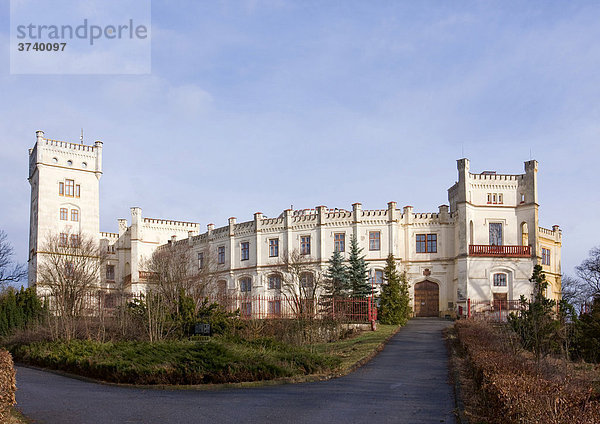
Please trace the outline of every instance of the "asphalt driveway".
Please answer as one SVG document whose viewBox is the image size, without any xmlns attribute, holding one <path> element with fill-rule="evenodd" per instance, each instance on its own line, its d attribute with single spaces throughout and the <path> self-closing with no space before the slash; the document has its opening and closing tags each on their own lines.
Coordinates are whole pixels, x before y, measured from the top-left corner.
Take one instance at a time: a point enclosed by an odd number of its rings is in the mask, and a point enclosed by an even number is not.
<svg viewBox="0 0 600 424">
<path fill-rule="evenodd" d="M 18 408 L 36 423 L 82 424 L 125 423 L 366 423 L 455 423 L 453 390 L 448 383 L 447 354 L 441 332 L 451 322 L 434 319 L 414 319 L 393 338 L 382 352 L 366 365 L 350 375 L 324 382 L 282 385 L 257 388 L 210 391 L 137 389 L 90 383 L 24 367 L 17 367 L 17 394 Z"/>
</svg>

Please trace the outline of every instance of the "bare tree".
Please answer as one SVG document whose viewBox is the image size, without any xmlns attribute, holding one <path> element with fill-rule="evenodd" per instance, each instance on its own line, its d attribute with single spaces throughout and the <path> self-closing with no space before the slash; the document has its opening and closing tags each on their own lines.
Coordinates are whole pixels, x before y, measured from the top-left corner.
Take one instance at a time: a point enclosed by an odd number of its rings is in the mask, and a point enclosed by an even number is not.
<svg viewBox="0 0 600 424">
<path fill-rule="evenodd" d="M 78 319 L 87 314 L 86 309 L 96 307 L 89 303 L 94 299 L 93 294 L 99 288 L 101 268 L 105 260 L 105 253 L 94 238 L 88 235 L 79 233 L 72 234 L 62 233 L 60 234 L 49 234 L 42 245 L 38 268 L 37 283 L 42 293 L 49 295 L 50 309 L 55 317 L 55 336 L 69 340 L 75 336 Z"/>
<path fill-rule="evenodd" d="M 187 243 L 173 243 L 157 249 L 145 263 L 145 267 L 152 292 L 160 295 L 167 306 L 176 314 L 180 313 L 180 297 L 184 295 L 193 299 L 197 311 L 205 297 L 214 293 L 216 289 L 215 284 L 216 275 L 214 271 L 214 260 L 209 254 L 203 255 L 201 260 L 195 261 Z"/>
<path fill-rule="evenodd" d="M 321 270 L 315 267 L 313 257 L 301 254 L 298 250 L 294 250 L 289 254 L 283 254 L 282 264 L 279 268 L 283 276 L 282 287 L 282 294 L 286 299 L 293 309 L 293 313 L 300 318 L 314 318 L 316 310 L 316 298 L 322 284 L 322 275 Z"/>
<path fill-rule="evenodd" d="M 27 272 L 25 265 L 13 262 L 12 258 L 14 251 L 7 239 L 7 234 L 2 230 L 0 230 L 0 285 L 15 283 L 17 283 L 25 279 Z"/>
<path fill-rule="evenodd" d="M 583 261 L 580 265 L 576 267 L 576 273 L 578 277 L 584 284 L 587 288 L 588 295 L 591 297 L 596 297 L 600 296 L 600 247 L 595 247 L 590 250 L 588 258 Z"/>
</svg>

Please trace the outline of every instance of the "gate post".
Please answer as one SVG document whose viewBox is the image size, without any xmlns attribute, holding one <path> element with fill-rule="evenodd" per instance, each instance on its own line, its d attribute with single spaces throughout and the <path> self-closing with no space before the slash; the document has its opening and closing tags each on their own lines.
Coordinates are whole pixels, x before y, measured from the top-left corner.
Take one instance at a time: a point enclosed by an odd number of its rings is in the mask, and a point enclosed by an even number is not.
<svg viewBox="0 0 600 424">
<path fill-rule="evenodd" d="M 471 300 L 469 297 L 467 300 L 467 317 L 470 318 L 471 318 Z"/>
</svg>

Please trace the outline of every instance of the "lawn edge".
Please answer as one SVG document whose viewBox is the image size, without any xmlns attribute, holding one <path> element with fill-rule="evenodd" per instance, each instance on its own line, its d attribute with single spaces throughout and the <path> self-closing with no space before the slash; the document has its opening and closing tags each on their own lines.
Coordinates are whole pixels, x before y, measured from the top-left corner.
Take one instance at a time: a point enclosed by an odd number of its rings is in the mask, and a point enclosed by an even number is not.
<svg viewBox="0 0 600 424">
<path fill-rule="evenodd" d="M 345 376 L 355 371 L 369 362 L 382 351 L 385 346 L 404 326 L 399 325 L 389 336 L 375 347 L 369 354 L 347 367 L 334 373 L 320 374 L 311 374 L 300 376 L 289 377 L 267 380 L 231 383 L 188 385 L 144 385 L 116 383 L 92 378 L 56 369 L 46 368 L 20 362 L 15 362 L 15 366 L 48 372 L 77 380 L 110 386 L 159 390 L 187 390 L 204 391 L 262 387 L 289 384 L 308 383 L 328 380 Z"/>
</svg>

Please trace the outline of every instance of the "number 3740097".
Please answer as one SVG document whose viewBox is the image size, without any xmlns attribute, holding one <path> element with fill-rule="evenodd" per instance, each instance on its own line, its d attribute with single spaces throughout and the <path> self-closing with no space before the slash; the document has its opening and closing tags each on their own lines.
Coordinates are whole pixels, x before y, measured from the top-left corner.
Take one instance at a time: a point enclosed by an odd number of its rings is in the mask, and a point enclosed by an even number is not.
<svg viewBox="0 0 600 424">
<path fill-rule="evenodd" d="M 33 43 L 18 43 L 18 51 L 64 51 L 67 44 L 66 42 L 60 43 L 42 43 L 37 42 Z"/>
</svg>

